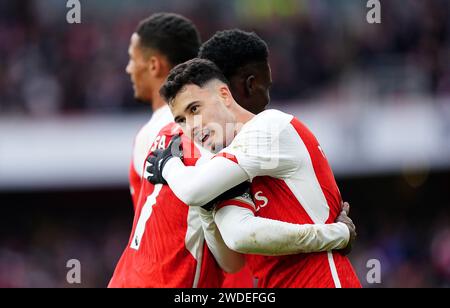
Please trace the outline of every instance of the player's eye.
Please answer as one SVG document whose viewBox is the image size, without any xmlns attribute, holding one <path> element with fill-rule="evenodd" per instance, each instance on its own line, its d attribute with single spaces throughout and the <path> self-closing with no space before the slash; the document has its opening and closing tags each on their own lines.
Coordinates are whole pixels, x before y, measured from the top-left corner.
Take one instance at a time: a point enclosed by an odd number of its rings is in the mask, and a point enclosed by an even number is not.
<svg viewBox="0 0 450 308">
<path fill-rule="evenodd" d="M 190 111 L 192 111 L 190 112 L 194 114 L 197 113 L 199 110 L 199 106 L 198 105 L 193 105 L 195 106 L 192 106 Z"/>
<path fill-rule="evenodd" d="M 186 120 L 187 119 L 183 118 L 177 117 L 175 120 L 176 123 L 180 125 L 181 125 L 185 124 Z"/>
</svg>

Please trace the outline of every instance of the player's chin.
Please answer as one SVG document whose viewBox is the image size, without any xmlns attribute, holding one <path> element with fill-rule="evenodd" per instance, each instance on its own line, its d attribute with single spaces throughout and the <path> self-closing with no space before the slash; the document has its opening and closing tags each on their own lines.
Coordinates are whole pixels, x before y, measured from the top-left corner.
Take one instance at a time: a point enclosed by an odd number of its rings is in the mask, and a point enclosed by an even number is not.
<svg viewBox="0 0 450 308">
<path fill-rule="evenodd" d="M 135 91 L 134 94 L 134 99 L 139 102 L 146 103 L 147 101 L 147 100 L 144 96 L 139 93 L 140 92 Z"/>
<path fill-rule="evenodd" d="M 211 152 L 213 152 L 213 148 L 215 148 L 211 145 L 213 144 L 207 143 L 208 144 L 204 143 L 202 145 L 203 148 Z"/>
<path fill-rule="evenodd" d="M 210 151 L 213 153 L 217 153 L 216 154 L 220 152 L 224 147 L 222 144 L 218 143 L 216 144 L 212 143 L 210 149 L 211 147 Z"/>
</svg>

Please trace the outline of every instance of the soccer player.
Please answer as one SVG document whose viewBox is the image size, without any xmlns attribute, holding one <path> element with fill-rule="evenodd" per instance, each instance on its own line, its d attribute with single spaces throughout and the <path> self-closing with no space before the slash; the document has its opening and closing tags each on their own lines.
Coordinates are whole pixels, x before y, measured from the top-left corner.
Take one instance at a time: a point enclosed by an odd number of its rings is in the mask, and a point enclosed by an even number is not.
<svg viewBox="0 0 450 308">
<path fill-rule="evenodd" d="M 267 72 L 267 68 L 268 48 L 266 43 L 254 33 L 246 32 L 236 29 L 218 32 L 200 47 L 199 58 L 207 59 L 215 63 L 222 71 L 230 83 L 230 89 L 233 96 L 240 105 L 245 109 L 257 114 L 264 111 L 269 101 L 269 89 L 272 83 L 270 72 Z M 234 274 L 226 274 L 224 282 L 224 287 L 252 287 L 254 284 L 250 269 L 246 266 L 241 272 Z"/>
<path fill-rule="evenodd" d="M 176 65 L 184 62 L 197 56 L 201 42 L 198 31 L 193 23 L 185 17 L 176 14 L 166 13 L 157 13 L 140 22 L 135 32 L 131 37 L 129 49 L 129 62 L 126 69 L 133 84 L 134 94 L 136 99 L 150 105 L 153 111 L 152 117 L 140 130 L 135 139 L 129 174 L 130 188 L 134 209 L 136 208 L 146 158 L 148 151 L 161 129 L 173 121 L 173 117 L 168 106 L 159 94 L 159 90 L 171 69 Z"/>
<path fill-rule="evenodd" d="M 153 185 L 145 180 L 138 201 L 138 205 L 129 242 L 121 258 L 109 285 L 111 287 L 169 287 L 178 288 L 201 287 L 222 287 L 222 272 L 217 263 L 227 272 L 235 272 L 242 268 L 245 261 L 242 255 L 231 250 L 226 246 L 217 230 L 210 223 L 201 221 L 199 211 L 205 211 L 198 207 L 190 207 L 178 199 L 167 185 Z M 338 249 L 346 247 L 349 241 L 348 231 L 354 228 L 351 222 L 344 211 L 339 220 L 349 227 L 339 223 L 328 225 L 295 226 L 280 222 L 260 221 L 261 227 L 275 230 L 289 238 L 296 239 L 295 243 L 284 249 L 285 253 L 294 253 L 304 250 L 320 250 L 329 247 Z M 156 138 L 150 152 L 167 147 L 172 137 L 177 135 L 182 131 L 178 125 L 173 123 L 166 126 Z M 188 165 L 194 165 L 201 159 L 209 160 L 210 155 L 202 155 L 189 138 L 183 138 L 183 162 Z M 281 237 L 278 241 L 281 245 L 285 240 Z M 201 228 L 208 228 L 206 235 Z M 245 202 L 253 204 L 250 199 Z M 208 245 L 204 245 L 205 237 Z"/>
<path fill-rule="evenodd" d="M 269 52 L 267 44 L 256 34 L 252 32 L 247 32 L 237 29 L 233 29 L 218 32 L 201 46 L 199 54 L 199 58 L 207 59 L 215 63 L 224 74 L 225 77 L 229 80 L 231 93 L 237 102 L 243 107 L 253 113 L 257 114 L 264 111 L 270 100 L 269 90 L 272 83 L 270 68 L 267 64 Z M 244 270 L 237 274 L 225 276 L 224 287 L 233 286 L 244 282 L 249 285 L 248 278 L 251 274 L 247 265 Z"/>
<path fill-rule="evenodd" d="M 247 32 L 237 29 L 219 31 L 200 47 L 199 58 L 209 60 L 215 64 L 229 81 L 231 93 L 240 106 L 254 114 L 258 114 L 265 110 L 270 100 L 270 95 L 269 91 L 272 84 L 272 80 L 270 68 L 268 64 L 269 50 L 266 42 L 253 32 Z"/>
<path fill-rule="evenodd" d="M 142 180 L 145 161 L 150 148 L 154 149 L 167 146 L 174 131 L 173 117 L 168 106 L 158 93 L 170 70 L 176 65 L 196 56 L 200 45 L 199 33 L 191 21 L 180 15 L 168 13 L 157 13 L 142 21 L 131 38 L 129 49 L 129 62 L 126 69 L 132 80 L 136 99 L 152 104 L 153 115 L 149 122 L 142 128 L 136 137 L 130 171 L 130 185 L 135 214 L 130 240 L 116 268 L 108 287 L 221 287 L 222 272 L 204 242 L 203 230 L 197 210 L 190 209 L 175 197 L 167 187 L 155 186 Z M 234 270 L 228 266 L 229 271 Z"/>
<path fill-rule="evenodd" d="M 214 244 L 214 248 L 219 251 L 218 256 L 223 259 L 215 259 L 208 246 L 204 245 L 205 240 L 199 213 L 200 208 L 189 207 L 177 198 L 167 185 L 153 185 L 147 181 L 143 181 L 139 196 L 131 235 L 127 246 L 117 266 L 109 285 L 113 288 L 123 287 L 158 288 L 190 288 L 213 287 L 217 288 L 222 285 L 223 273 L 218 264 L 226 271 L 235 272 L 243 266 L 244 261 L 240 255 L 230 250 L 223 243 Z M 172 122 L 162 129 L 155 139 L 150 151 L 167 147 L 172 137 L 180 133 L 180 127 Z M 196 153 L 183 161 L 188 165 L 194 165 L 200 156 L 197 148 L 191 150 Z M 192 142 L 188 139 L 184 139 L 184 150 L 191 149 Z"/>
<path fill-rule="evenodd" d="M 214 245 L 214 249 L 221 251 L 217 255 L 225 258 L 216 260 L 204 242 L 204 236 L 198 209 L 189 208 L 174 196 L 168 187 L 155 186 L 142 180 L 144 165 L 148 152 L 166 146 L 172 136 L 179 133 L 177 126 L 173 122 L 173 117 L 168 106 L 159 95 L 159 89 L 173 66 L 197 55 L 200 42 L 199 34 L 192 22 L 179 15 L 168 13 L 157 13 L 142 21 L 131 38 L 129 49 L 130 60 L 126 70 L 131 77 L 137 99 L 151 104 L 154 111 L 152 118 L 140 131 L 136 138 L 130 172 L 131 189 L 135 211 L 132 233 L 128 245 L 120 259 L 110 283 L 109 287 L 221 287 L 223 273 L 217 262 L 227 271 L 233 272 L 243 264 L 243 257 L 220 244 Z M 195 163 L 197 158 L 185 161 L 186 164 Z"/>
<path fill-rule="evenodd" d="M 217 287 L 221 286 L 222 273 L 217 263 L 226 271 L 234 272 L 241 268 L 244 260 L 241 255 L 229 249 L 225 245 L 219 233 L 214 230 L 209 230 L 207 237 L 207 245 L 204 245 L 204 235 L 202 227 L 211 228 L 200 221 L 200 208 L 189 207 L 176 197 L 168 186 L 155 186 L 143 180 L 136 200 L 137 204 L 133 227 L 129 242 L 118 264 L 109 286 L 114 287 Z M 173 136 L 178 134 L 180 130 L 178 126 L 173 123 L 163 128 L 152 143 L 150 153 L 157 149 L 165 148 Z M 348 231 L 337 233 L 330 237 L 328 233 L 321 233 L 320 229 L 315 236 L 335 247 L 345 247 L 348 241 Z M 185 140 L 184 149 L 190 150 L 185 156 L 184 162 L 188 165 L 194 165 L 200 156 L 199 149 L 195 148 L 190 140 Z M 328 231 L 332 232 L 336 229 L 342 228 L 342 223 L 337 226 L 330 226 Z M 305 230 L 314 233 L 317 228 L 314 226 Z"/>
<path fill-rule="evenodd" d="M 230 248 L 236 251 L 249 254 L 247 259 L 254 275 L 258 278 L 260 287 L 361 287 L 359 282 L 347 257 L 318 241 L 314 243 L 314 250 L 324 252 L 281 256 L 294 253 L 287 251 L 297 244 L 299 237 L 279 236 L 287 230 L 279 228 L 279 232 L 267 232 L 269 228 L 261 226 L 255 215 L 269 220 L 307 226 L 319 226 L 333 222 L 341 210 L 341 196 L 327 159 L 315 137 L 300 121 L 292 116 L 276 110 L 267 110 L 255 116 L 237 103 L 230 92 L 229 82 L 217 66 L 208 60 L 195 59 L 173 68 L 160 92 L 170 106 L 176 122 L 180 124 L 187 135 L 207 149 L 219 154 L 201 166 L 187 167 L 171 150 L 159 151 L 149 157 L 149 180 L 158 183 L 168 183 L 177 197 L 191 206 L 202 206 L 229 189 L 246 181 L 251 181 L 251 192 L 256 205 L 242 198 L 221 203 L 215 210 L 215 220 L 224 240 Z M 312 252 L 298 246 L 298 252 Z M 267 71 L 270 75 L 270 68 L 267 61 Z"/>
</svg>

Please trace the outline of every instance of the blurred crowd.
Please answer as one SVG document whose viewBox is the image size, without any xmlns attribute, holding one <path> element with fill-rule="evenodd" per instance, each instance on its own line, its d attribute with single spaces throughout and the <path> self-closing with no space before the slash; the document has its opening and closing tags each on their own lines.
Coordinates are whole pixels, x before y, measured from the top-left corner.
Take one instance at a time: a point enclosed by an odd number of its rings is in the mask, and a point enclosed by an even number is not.
<svg viewBox="0 0 450 308">
<path fill-rule="evenodd" d="M 424 229 L 406 221 L 395 223 L 378 221 L 379 231 L 367 236 L 360 236 L 351 258 L 363 287 L 412 288 L 450 287 L 450 218 L 448 214 L 441 213 L 433 218 L 431 227 Z M 373 283 L 374 275 L 374 264 L 370 260 L 380 261 L 380 284 Z M 360 221 L 359 228 L 364 228 L 364 221 Z"/>
<path fill-rule="evenodd" d="M 66 288 L 71 287 L 96 288 L 103 288 L 107 286 L 119 257 L 123 250 L 128 236 L 128 229 L 123 225 L 111 223 L 109 228 L 102 229 L 100 228 L 91 234 L 86 234 L 77 230 L 71 229 L 55 220 L 48 225 L 33 229 L 32 233 L 25 236 L 16 234 L 15 236 L 1 240 L 2 244 L 0 248 L 0 288 Z M 70 284 L 67 279 L 67 274 L 72 267 L 68 267 L 68 260 L 79 260 L 81 284 Z"/>
<path fill-rule="evenodd" d="M 118 217 L 104 216 L 102 222 L 100 216 L 96 218 L 97 227 L 85 227 L 81 230 L 63 222 L 65 217 L 48 220 L 49 213 L 44 213 L 45 217 L 35 217 L 35 226 L 26 234 L 17 233 L 13 236 L 2 238 L 0 249 L 0 287 L 106 287 L 112 275 L 115 265 L 127 242 L 129 234 L 129 226 Z M 414 226 L 401 223 L 377 221 L 377 231 L 370 234 L 364 231 L 367 221 L 362 218 L 356 220 L 360 232 L 357 244 L 350 257 L 363 287 L 450 287 L 450 217 L 440 214 L 432 219 L 433 227 L 423 230 Z M 70 268 L 66 268 L 66 262 L 71 259 L 78 259 L 81 264 L 81 284 L 70 285 L 65 278 Z M 380 283 L 368 283 L 367 276 L 372 277 L 369 260 L 378 260 L 380 264 Z M 89 208 L 85 207 L 80 210 L 88 212 Z M 42 220 L 47 221 L 43 225 Z"/>
<path fill-rule="evenodd" d="M 133 100 L 131 85 L 125 71 L 129 38 L 139 20 L 157 11 L 172 11 L 183 14 L 195 21 L 205 41 L 217 30 L 236 27 L 255 31 L 269 43 L 274 82 L 272 100 L 287 102 L 297 102 L 322 98 L 345 99 L 355 97 L 372 100 L 411 95 L 439 97 L 450 95 L 450 12 L 448 0 L 382 1 L 382 24 L 368 24 L 366 20 L 366 1 L 354 0 L 337 1 L 331 0 L 209 0 L 183 1 L 179 0 L 155 1 L 82 1 L 82 24 L 67 24 L 65 1 L 45 0 L 24 0 L 20 1 L 0 1 L 0 113 L 27 114 L 32 116 L 92 112 L 122 112 L 140 108 Z"/>
</svg>

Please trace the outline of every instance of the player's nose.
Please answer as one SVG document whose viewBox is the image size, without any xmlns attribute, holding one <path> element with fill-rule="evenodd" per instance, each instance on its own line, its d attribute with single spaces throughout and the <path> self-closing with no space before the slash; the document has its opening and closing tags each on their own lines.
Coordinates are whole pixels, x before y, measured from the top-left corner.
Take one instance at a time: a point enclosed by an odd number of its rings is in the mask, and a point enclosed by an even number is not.
<svg viewBox="0 0 450 308">
<path fill-rule="evenodd" d="M 191 137 L 191 139 L 195 140 L 196 136 L 198 136 L 201 132 L 201 128 L 198 124 L 198 123 L 196 124 L 191 117 L 187 117 L 186 120 L 186 127 L 190 137 Z"/>
<path fill-rule="evenodd" d="M 131 75 L 132 71 L 131 69 L 131 65 L 132 64 L 128 63 L 125 69 L 125 70 L 127 74 Z"/>
<path fill-rule="evenodd" d="M 192 132 L 191 136 L 193 140 L 198 141 L 200 140 L 201 136 L 201 130 L 198 128 L 194 128 L 192 131 Z"/>
</svg>

